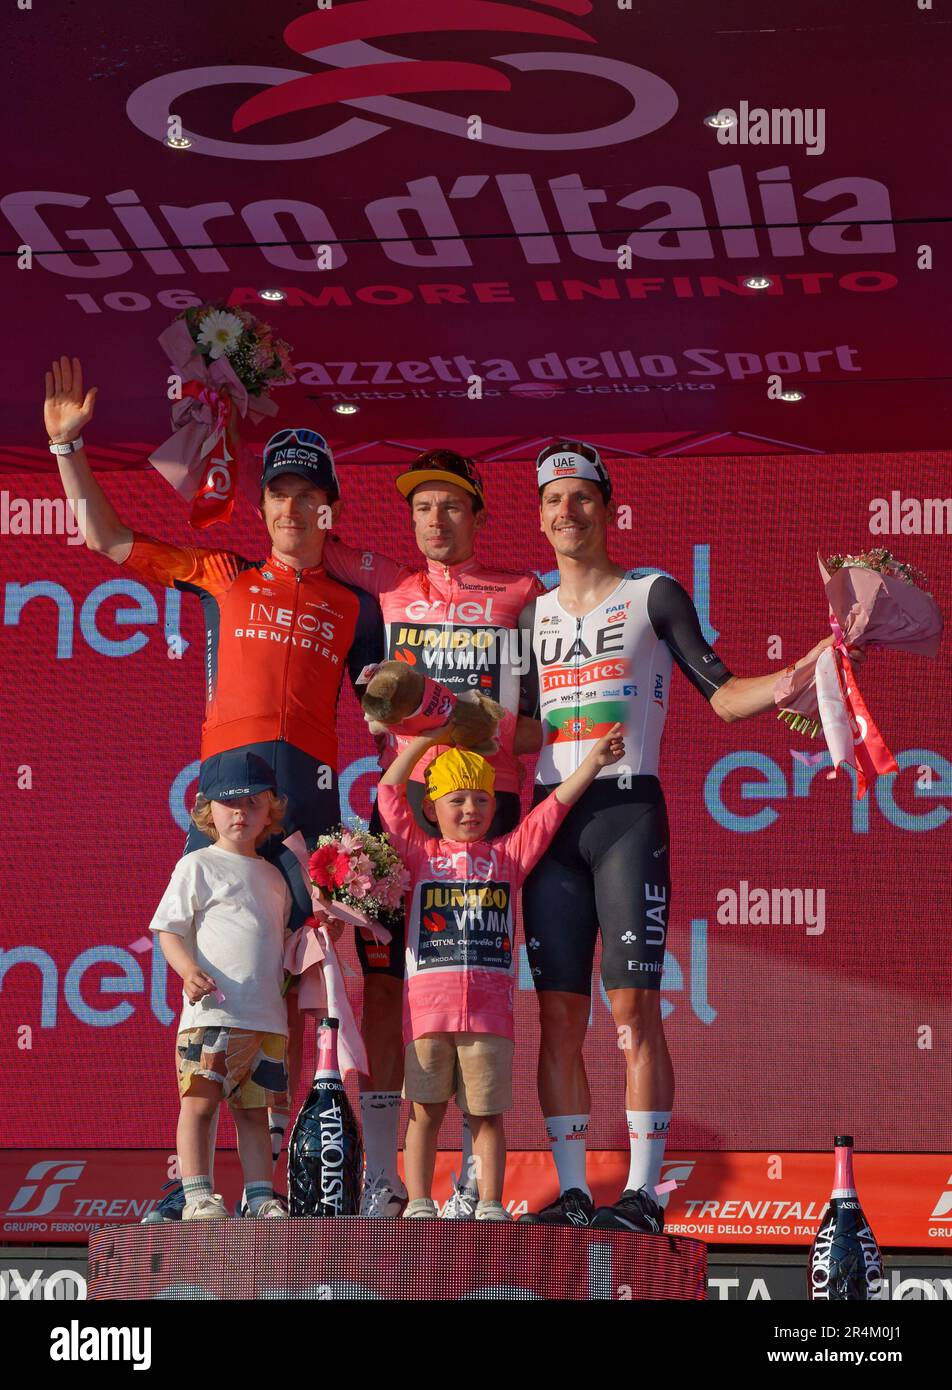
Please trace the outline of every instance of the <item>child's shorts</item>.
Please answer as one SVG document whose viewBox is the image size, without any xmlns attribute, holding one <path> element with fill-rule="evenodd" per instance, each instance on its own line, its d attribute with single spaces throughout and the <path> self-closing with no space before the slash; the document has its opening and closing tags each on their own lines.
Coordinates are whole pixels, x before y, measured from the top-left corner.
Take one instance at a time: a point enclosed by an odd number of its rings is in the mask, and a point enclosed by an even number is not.
<svg viewBox="0 0 952 1390">
<path fill-rule="evenodd" d="M 229 1027 L 204 1027 L 179 1032 L 176 1042 L 178 1082 L 180 1097 L 188 1095 L 193 1077 L 205 1077 L 222 1085 L 224 1098 L 233 1109 L 287 1109 L 289 1102 L 286 1064 L 287 1038 L 283 1035 Z"/>
<path fill-rule="evenodd" d="M 513 1040 L 496 1035 L 470 1032 L 448 1033 L 427 1034 L 411 1042 L 406 1050 L 404 1096 L 409 1100 L 427 1104 L 446 1102 L 455 1094 L 457 1104 L 464 1113 L 478 1116 L 502 1114 L 512 1107 L 512 1064 L 514 1045 Z"/>
</svg>

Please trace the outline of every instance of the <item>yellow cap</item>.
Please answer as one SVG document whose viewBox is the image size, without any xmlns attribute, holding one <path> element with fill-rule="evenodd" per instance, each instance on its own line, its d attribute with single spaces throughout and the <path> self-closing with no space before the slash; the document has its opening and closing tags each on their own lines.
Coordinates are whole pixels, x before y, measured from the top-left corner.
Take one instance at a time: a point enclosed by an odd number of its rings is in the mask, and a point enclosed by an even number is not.
<svg viewBox="0 0 952 1390">
<path fill-rule="evenodd" d="M 476 789 L 494 793 L 494 769 L 484 757 L 471 751 L 454 747 L 449 749 L 433 760 L 425 770 L 426 793 L 432 801 L 452 792 Z"/>
</svg>

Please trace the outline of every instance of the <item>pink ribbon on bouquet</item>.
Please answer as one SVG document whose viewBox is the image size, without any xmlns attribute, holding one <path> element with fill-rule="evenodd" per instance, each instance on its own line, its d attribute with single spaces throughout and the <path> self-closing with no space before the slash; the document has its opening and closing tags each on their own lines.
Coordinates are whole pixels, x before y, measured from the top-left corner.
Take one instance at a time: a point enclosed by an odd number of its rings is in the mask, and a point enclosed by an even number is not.
<svg viewBox="0 0 952 1390">
<path fill-rule="evenodd" d="M 183 381 L 181 399 L 172 402 L 173 433 L 150 456 L 149 461 L 190 504 L 190 524 L 198 529 L 229 518 L 233 509 L 239 478 L 239 463 L 245 451 L 238 434 L 236 416 L 256 422 L 277 413 L 277 405 L 264 394 L 250 396 L 225 356 L 210 362 L 203 356 L 184 321 L 177 320 L 159 336 L 159 343 Z"/>
<path fill-rule="evenodd" d="M 311 920 L 292 934 L 285 949 L 284 968 L 292 974 L 301 976 L 298 994 L 298 1007 L 303 1012 L 322 1016 L 326 1014 L 339 1019 L 338 1048 L 342 1076 L 351 1071 L 369 1075 L 369 1067 L 364 1043 L 347 994 L 343 972 L 327 928 Z M 308 865 L 309 852 L 302 833 L 298 831 L 283 841 L 298 861 L 315 909 L 356 925 L 366 934 L 384 945 L 391 940 L 391 934 L 387 928 L 347 905 L 325 900 L 311 880 Z"/>
<path fill-rule="evenodd" d="M 300 977 L 298 992 L 298 1007 L 300 1012 L 318 1017 L 329 1016 L 339 1020 L 338 1055 L 342 1077 L 353 1071 L 369 1076 L 369 1065 L 364 1044 L 347 995 L 342 971 L 327 930 L 312 919 L 293 932 L 285 948 L 284 969 Z"/>
<path fill-rule="evenodd" d="M 899 771 L 898 764 L 881 735 L 856 684 L 854 672 L 841 637 L 833 647 L 820 652 L 815 671 L 815 691 L 818 710 L 832 762 L 831 778 L 843 763 L 853 768 L 856 774 L 856 798 L 861 799 L 877 775 Z"/>
<path fill-rule="evenodd" d="M 832 777 L 843 763 L 855 769 L 857 799 L 863 797 L 876 774 L 899 772 L 898 765 L 876 725 L 859 690 L 848 653 L 848 646 L 895 650 L 932 657 L 937 654 L 943 628 L 943 617 L 932 595 L 898 577 L 862 566 L 847 565 L 830 572 L 819 553 L 817 559 L 827 598 L 834 645 L 824 649 L 816 659 L 778 677 L 773 692 L 781 717 L 789 720 L 792 728 L 815 732 L 815 717 L 820 719 L 833 764 Z"/>
</svg>

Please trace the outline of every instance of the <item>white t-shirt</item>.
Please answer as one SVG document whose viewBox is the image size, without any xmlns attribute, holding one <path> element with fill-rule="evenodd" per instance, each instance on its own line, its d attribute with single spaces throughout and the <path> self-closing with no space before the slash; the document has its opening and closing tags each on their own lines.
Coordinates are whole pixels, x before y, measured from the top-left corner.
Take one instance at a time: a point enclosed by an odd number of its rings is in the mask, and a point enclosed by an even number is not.
<svg viewBox="0 0 952 1390">
<path fill-rule="evenodd" d="M 198 966 L 215 980 L 224 1000 L 208 995 L 195 1005 L 184 996 L 179 1031 L 201 1027 L 233 1027 L 287 1035 L 287 1006 L 281 992 L 284 977 L 283 951 L 293 898 L 281 872 L 265 859 L 245 857 L 214 845 L 188 853 L 176 864 L 168 886 L 150 924 L 150 931 L 167 931 L 183 937 Z"/>
</svg>

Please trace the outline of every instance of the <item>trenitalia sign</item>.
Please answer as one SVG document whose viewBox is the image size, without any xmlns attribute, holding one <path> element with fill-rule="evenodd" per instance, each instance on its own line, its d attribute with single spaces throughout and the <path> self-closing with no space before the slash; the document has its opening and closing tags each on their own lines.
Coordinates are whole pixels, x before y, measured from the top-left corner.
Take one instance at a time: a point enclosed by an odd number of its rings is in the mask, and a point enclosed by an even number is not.
<svg viewBox="0 0 952 1390">
<path fill-rule="evenodd" d="M 665 1233 L 676 1238 L 728 1246 L 771 1246 L 805 1250 L 812 1242 L 828 1199 L 831 1165 L 829 1154 L 775 1152 L 675 1151 L 665 1158 L 661 1178 L 678 1184 L 665 1198 Z M 68 1149 L 56 1151 L 37 1148 L 0 1151 L 0 1235 L 6 1244 L 77 1244 L 105 1225 L 135 1225 L 155 1207 L 160 1183 L 171 1173 L 174 1156 L 164 1149 Z M 952 1156 L 945 1154 L 858 1154 L 857 1179 L 872 1229 L 882 1247 L 905 1247 L 947 1252 L 952 1248 Z M 509 1153 L 503 1199 L 514 1218 L 545 1204 L 556 1194 L 556 1177 L 549 1153 L 514 1150 Z M 615 1199 L 628 1171 L 628 1152 L 595 1150 L 588 1153 L 587 1173 L 597 1205 Z M 216 1157 L 216 1184 L 230 1203 L 241 1190 L 241 1174 L 236 1150 L 220 1148 Z M 433 1194 L 440 1205 L 449 1198 L 459 1153 L 440 1151 L 436 1163 Z M 284 1159 L 275 1180 L 284 1182 Z"/>
</svg>

